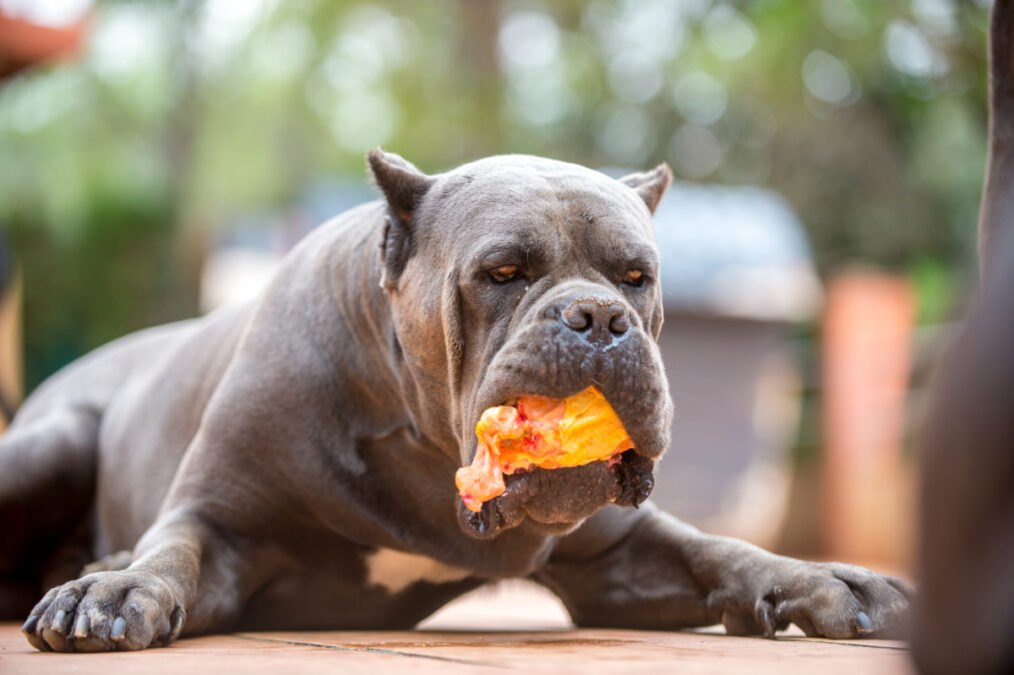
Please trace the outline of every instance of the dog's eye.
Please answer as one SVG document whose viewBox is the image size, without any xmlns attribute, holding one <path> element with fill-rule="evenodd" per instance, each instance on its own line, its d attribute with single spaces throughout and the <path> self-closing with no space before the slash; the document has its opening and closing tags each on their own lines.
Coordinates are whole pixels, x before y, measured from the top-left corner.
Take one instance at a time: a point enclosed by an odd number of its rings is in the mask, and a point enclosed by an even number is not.
<svg viewBox="0 0 1014 675">
<path fill-rule="evenodd" d="M 489 276 L 494 282 L 502 284 L 514 280 L 519 276 L 520 272 L 518 267 L 513 265 L 502 265 L 489 271 Z"/>
<path fill-rule="evenodd" d="M 627 271 L 624 280 L 625 283 L 635 287 L 641 287 L 645 282 L 645 278 L 643 272 L 637 269 L 632 269 Z"/>
</svg>

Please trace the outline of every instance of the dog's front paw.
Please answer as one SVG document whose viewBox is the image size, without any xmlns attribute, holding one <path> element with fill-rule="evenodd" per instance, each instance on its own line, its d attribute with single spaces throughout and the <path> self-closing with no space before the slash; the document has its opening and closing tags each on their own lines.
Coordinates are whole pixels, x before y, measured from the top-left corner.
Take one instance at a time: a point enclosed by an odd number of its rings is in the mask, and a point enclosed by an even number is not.
<svg viewBox="0 0 1014 675">
<path fill-rule="evenodd" d="M 152 573 L 133 571 L 116 571 L 91 574 L 50 590 L 31 612 L 21 630 L 33 647 L 42 651 L 88 651 L 136 650 L 169 644 L 178 636 L 182 628 L 185 614 L 183 608 L 175 602 L 170 587 L 162 579 Z"/>
<path fill-rule="evenodd" d="M 903 581 L 859 567 L 837 563 L 815 563 L 778 558 L 746 585 L 736 592 L 737 598 L 722 597 L 722 622 L 729 634 L 763 634 L 769 637 L 794 623 L 810 637 L 848 638 L 865 637 L 903 637 L 907 631 L 911 590 Z"/>
</svg>

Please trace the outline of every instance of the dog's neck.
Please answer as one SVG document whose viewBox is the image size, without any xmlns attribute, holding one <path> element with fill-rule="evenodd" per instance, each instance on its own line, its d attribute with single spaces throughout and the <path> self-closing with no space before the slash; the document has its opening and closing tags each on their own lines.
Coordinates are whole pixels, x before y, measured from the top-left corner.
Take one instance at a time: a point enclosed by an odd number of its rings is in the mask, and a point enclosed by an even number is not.
<svg viewBox="0 0 1014 675">
<path fill-rule="evenodd" d="M 383 211 L 378 208 L 369 231 L 351 241 L 332 247 L 326 265 L 332 302 L 339 308 L 340 337 L 333 341 L 332 348 L 340 368 L 354 370 L 355 381 L 368 382 L 372 388 L 369 397 L 381 403 L 378 408 L 383 415 L 389 415 L 395 407 L 404 418 L 396 423 L 410 427 L 414 435 L 424 437 L 457 463 L 459 459 L 456 412 L 457 400 L 448 381 L 451 376 L 443 359 L 436 352 L 413 356 L 405 351 L 397 330 L 392 303 L 396 302 L 398 290 L 381 286 L 382 262 L 380 253 L 383 234 Z M 383 360 L 362 364 L 363 354 L 380 354 Z M 400 406 L 390 406 L 390 400 L 400 400 Z M 376 349 L 377 344 L 387 345 L 385 349 Z M 438 312 L 438 307 L 423 310 Z M 387 424 L 396 421 L 385 418 Z"/>
</svg>

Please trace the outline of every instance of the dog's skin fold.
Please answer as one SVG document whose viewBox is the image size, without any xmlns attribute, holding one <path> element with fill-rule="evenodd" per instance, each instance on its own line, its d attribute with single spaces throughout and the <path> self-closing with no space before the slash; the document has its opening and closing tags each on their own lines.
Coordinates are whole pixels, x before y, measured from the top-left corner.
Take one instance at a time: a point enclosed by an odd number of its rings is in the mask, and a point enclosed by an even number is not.
<svg viewBox="0 0 1014 675">
<path fill-rule="evenodd" d="M 258 302 L 129 336 L 75 362 L 36 390 L 0 441 L 0 519 L 11 526 L 0 545 L 0 616 L 29 612 L 24 635 L 39 650 L 78 651 L 141 649 L 188 635 L 242 628 L 286 630 L 408 628 L 454 597 L 491 579 L 529 577 L 557 592 L 579 625 L 672 629 L 722 622 L 733 633 L 772 635 L 792 622 L 813 636 L 897 635 L 905 624 L 909 598 L 902 582 L 861 568 L 781 558 L 740 541 L 704 534 L 642 502 L 651 488 L 651 469 L 668 442 L 672 408 L 656 342 L 663 310 L 651 214 L 672 178 L 666 165 L 618 181 L 579 166 L 529 156 L 494 156 L 439 175 L 425 175 L 404 159 L 377 149 L 367 159 L 384 200 L 357 207 L 312 232 L 291 254 Z M 460 503 L 452 476 L 475 453 L 474 425 L 483 410 L 526 393 L 565 397 L 593 384 L 605 394 L 637 446 L 613 469 L 605 463 L 512 476 L 505 492 L 474 516 Z M 419 561 L 416 576 L 396 584 L 381 579 L 380 557 Z"/>
</svg>

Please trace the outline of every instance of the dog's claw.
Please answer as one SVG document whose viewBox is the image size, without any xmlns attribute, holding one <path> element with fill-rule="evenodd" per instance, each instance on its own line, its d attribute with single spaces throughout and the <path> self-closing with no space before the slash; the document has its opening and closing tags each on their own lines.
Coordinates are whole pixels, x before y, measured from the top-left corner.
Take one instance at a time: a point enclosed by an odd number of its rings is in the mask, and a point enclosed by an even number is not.
<svg viewBox="0 0 1014 675">
<path fill-rule="evenodd" d="M 74 629 L 74 637 L 80 639 L 86 638 L 89 630 L 89 619 L 87 614 L 81 614 L 76 621 Z"/>
<path fill-rule="evenodd" d="M 765 636 L 769 638 L 774 638 L 776 633 L 774 623 L 771 616 L 770 608 L 766 605 L 764 605 L 761 610 L 762 618 L 762 623 L 764 630 Z"/>
<path fill-rule="evenodd" d="M 858 633 L 863 634 L 870 634 L 873 630 L 872 623 L 868 615 L 863 611 L 859 611 L 856 616 L 857 628 Z"/>
<path fill-rule="evenodd" d="M 171 631 L 171 639 L 174 640 L 179 636 L 182 631 L 186 613 L 181 606 L 176 606 L 170 617 Z"/>
<path fill-rule="evenodd" d="M 110 632 L 110 639 L 115 642 L 121 641 L 125 638 L 126 626 L 126 622 L 125 618 L 121 616 L 117 616 L 113 621 Z"/>
<path fill-rule="evenodd" d="M 27 640 L 32 646 L 40 651 L 51 651 L 51 647 L 40 636 L 36 635 L 41 615 L 35 614 L 30 616 L 23 625 L 21 630 Z"/>
<path fill-rule="evenodd" d="M 754 612 L 754 618 L 759 625 L 763 633 L 764 637 L 772 639 L 776 638 L 777 627 L 774 618 L 772 605 L 764 599 L 759 599 L 755 605 Z"/>
<path fill-rule="evenodd" d="M 22 633 L 27 634 L 34 634 L 38 624 L 39 619 L 39 615 L 30 615 L 20 629 Z"/>
<path fill-rule="evenodd" d="M 50 629 L 55 632 L 62 634 L 66 631 L 65 624 L 68 617 L 64 609 L 60 609 L 55 613 Z"/>
</svg>

